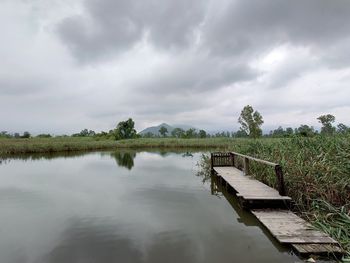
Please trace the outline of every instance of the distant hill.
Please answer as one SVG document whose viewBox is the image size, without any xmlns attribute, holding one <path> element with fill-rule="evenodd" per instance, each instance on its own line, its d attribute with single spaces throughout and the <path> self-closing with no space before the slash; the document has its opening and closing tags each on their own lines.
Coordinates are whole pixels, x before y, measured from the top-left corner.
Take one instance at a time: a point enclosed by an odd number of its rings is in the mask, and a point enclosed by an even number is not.
<svg viewBox="0 0 350 263">
<path fill-rule="evenodd" d="M 189 128 L 196 129 L 195 127 L 188 125 L 180 125 L 182 124 L 176 125 L 171 125 L 164 123 L 161 124 L 156 126 L 149 127 L 139 132 L 140 135 L 144 135 L 148 133 L 151 133 L 155 135 L 161 135 L 159 134 L 159 130 L 162 126 L 166 128 L 167 128 L 168 132 L 169 136 L 170 135 L 172 131 L 176 128 L 180 128 L 186 130 L 191 129 Z"/>
</svg>

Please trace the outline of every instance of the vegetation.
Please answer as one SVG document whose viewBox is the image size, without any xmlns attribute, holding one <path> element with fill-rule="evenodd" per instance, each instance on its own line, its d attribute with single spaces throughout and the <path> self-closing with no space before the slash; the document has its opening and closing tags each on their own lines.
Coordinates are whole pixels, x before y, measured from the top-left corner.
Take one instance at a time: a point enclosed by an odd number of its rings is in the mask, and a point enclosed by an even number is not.
<svg viewBox="0 0 350 263">
<path fill-rule="evenodd" d="M 321 135 L 310 137 L 294 136 L 290 138 L 268 139 L 248 140 L 250 139 L 233 140 L 235 143 L 228 144 L 225 150 L 238 152 L 274 162 L 280 163 L 283 168 L 287 193 L 295 202 L 295 210 L 309 219 L 317 227 L 324 230 L 341 243 L 344 249 L 350 253 L 350 207 L 350 134 L 345 135 L 335 135 L 331 136 Z M 277 181 L 272 168 L 254 162 L 250 162 L 250 169 L 251 175 L 271 186 L 276 187 Z M 207 155 L 202 162 L 208 162 L 209 159 Z M 204 166 L 207 170 L 209 166 Z"/>
<path fill-rule="evenodd" d="M 63 137 L 47 138 L 43 138 L 37 137 L 39 138 L 16 139 L 16 138 L 7 139 L 9 138 L 0 139 L 0 156 L 4 156 L 8 155 L 30 153 L 44 153 L 63 152 L 80 151 L 84 151 L 104 149 L 112 149 L 116 147 L 117 142 L 113 140 L 101 140 L 95 139 L 91 137 Z"/>
<path fill-rule="evenodd" d="M 334 133 L 335 133 L 336 129 L 332 125 L 335 121 L 335 117 L 333 115 L 329 114 L 325 115 L 322 115 L 317 118 L 322 125 L 321 132 L 323 134 L 330 135 Z"/>
<path fill-rule="evenodd" d="M 137 137 L 137 133 L 134 127 L 134 122 L 130 117 L 128 120 L 119 122 L 114 132 L 115 138 L 116 140 L 129 139 L 135 138 Z"/>
<path fill-rule="evenodd" d="M 168 134 L 168 129 L 166 127 L 162 126 L 161 127 L 159 130 L 159 133 L 164 137 L 166 137 L 167 132 Z"/>
<path fill-rule="evenodd" d="M 349 204 L 339 207 L 335 207 L 323 200 L 314 200 L 311 209 L 306 213 L 304 213 L 309 220 L 319 229 L 323 231 L 331 236 L 335 239 L 339 241 L 345 251 L 347 251 L 347 260 L 344 256 L 344 262 L 350 262 L 350 223 Z"/>
<path fill-rule="evenodd" d="M 256 138 L 261 136 L 262 134 L 261 126 L 264 122 L 262 117 L 260 113 L 258 111 L 254 111 L 253 107 L 249 105 L 248 105 L 243 108 L 243 109 L 238 120 L 238 121 L 241 125 L 241 130 L 245 132 L 249 137 Z"/>
</svg>

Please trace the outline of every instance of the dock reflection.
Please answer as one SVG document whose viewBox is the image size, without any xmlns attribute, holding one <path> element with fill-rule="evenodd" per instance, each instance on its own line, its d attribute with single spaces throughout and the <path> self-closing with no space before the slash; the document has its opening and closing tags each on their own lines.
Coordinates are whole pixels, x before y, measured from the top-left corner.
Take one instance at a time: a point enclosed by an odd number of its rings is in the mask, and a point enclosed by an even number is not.
<svg viewBox="0 0 350 263">
<path fill-rule="evenodd" d="M 231 187 L 224 182 L 226 181 L 221 181 L 219 177 L 212 174 L 206 179 L 210 181 L 211 194 L 220 197 L 224 197 L 228 202 L 237 214 L 237 222 L 241 223 L 248 227 L 257 227 L 261 229 L 261 230 L 266 236 L 278 251 L 291 254 L 295 254 L 286 246 L 281 245 L 266 229 L 257 219 L 250 211 L 246 210 L 241 207 L 237 198 Z"/>
</svg>

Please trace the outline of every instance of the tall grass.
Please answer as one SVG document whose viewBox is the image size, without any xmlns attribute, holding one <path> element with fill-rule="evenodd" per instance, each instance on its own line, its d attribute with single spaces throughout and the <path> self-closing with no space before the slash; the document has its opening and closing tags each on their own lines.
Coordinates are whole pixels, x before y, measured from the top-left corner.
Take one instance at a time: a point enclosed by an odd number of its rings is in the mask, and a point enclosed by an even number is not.
<svg viewBox="0 0 350 263">
<path fill-rule="evenodd" d="M 165 138 L 144 138 L 124 140 L 117 141 L 110 139 L 105 139 L 89 137 L 60 137 L 58 138 L 40 138 L 18 139 L 0 139 L 0 155 L 31 153 L 47 153 L 52 152 L 75 151 L 89 150 L 112 149 L 119 149 L 126 148 L 130 149 L 135 148 L 189 148 L 212 149 L 216 148 L 221 149 L 225 149 L 228 144 L 237 144 L 244 141 L 249 141 L 246 139 L 212 138 L 204 139 L 187 139 Z"/>
<path fill-rule="evenodd" d="M 328 137 L 318 136 L 311 138 L 307 138 L 295 137 L 286 139 L 266 140 L 253 140 L 241 141 L 235 144 L 231 144 L 226 147 L 227 149 L 270 161 L 279 163 L 283 166 L 287 195 L 291 196 L 295 203 L 295 210 L 308 219 L 318 228 L 328 233 L 335 239 L 339 241 L 350 257 L 350 135 Z M 269 167 L 251 162 L 250 167 L 251 175 L 272 186 L 276 186 L 276 179 L 273 170 Z M 208 157 L 203 157 L 200 163 L 204 169 L 209 169 L 202 163 L 209 162 Z"/>
<path fill-rule="evenodd" d="M 309 211 L 303 213 L 309 220 L 309 221 L 313 222 L 314 226 L 333 237 L 335 239 L 339 241 L 345 251 L 347 251 L 347 262 L 350 262 L 350 221 L 349 208 L 349 204 L 339 207 L 335 207 L 331 205 L 324 200 L 314 200 Z"/>
<path fill-rule="evenodd" d="M 92 138 L 86 137 L 61 137 L 57 138 L 39 138 L 17 139 L 0 139 L 0 156 L 29 153 L 42 153 L 63 152 L 80 151 L 84 151 L 104 149 L 111 149 L 116 147 L 116 141 L 110 140 L 96 140 Z"/>
</svg>

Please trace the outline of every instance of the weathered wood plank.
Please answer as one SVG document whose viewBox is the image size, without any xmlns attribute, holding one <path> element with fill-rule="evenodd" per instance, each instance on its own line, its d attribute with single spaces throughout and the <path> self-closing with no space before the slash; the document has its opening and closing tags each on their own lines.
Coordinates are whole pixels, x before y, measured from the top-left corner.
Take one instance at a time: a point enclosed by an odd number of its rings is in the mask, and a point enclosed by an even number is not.
<svg viewBox="0 0 350 263">
<path fill-rule="evenodd" d="M 320 255 L 340 257 L 344 252 L 338 245 L 334 244 L 292 244 L 292 247 L 298 254 L 306 256 L 312 254 L 317 255 L 315 254 Z"/>
<path fill-rule="evenodd" d="M 284 243 L 324 243 L 337 244 L 337 242 L 326 234 L 313 228 L 310 224 L 290 211 L 284 210 L 253 210 L 252 212 L 258 219 L 270 232 L 279 242 Z"/>
<path fill-rule="evenodd" d="M 291 200 L 291 199 L 287 197 L 277 196 L 278 197 L 272 196 L 266 196 L 262 195 L 258 196 L 253 195 L 237 194 L 237 196 L 242 197 L 244 197 L 244 199 L 251 200 Z"/>
<path fill-rule="evenodd" d="M 242 171 L 234 167 L 214 167 L 215 172 L 221 177 L 237 192 L 237 196 L 242 198 L 247 201 L 254 202 L 254 200 L 259 202 L 266 201 L 268 207 L 268 201 L 287 201 L 287 202 L 291 200 L 291 198 L 286 196 L 281 196 L 278 191 L 249 176 L 245 176 Z"/>
</svg>

